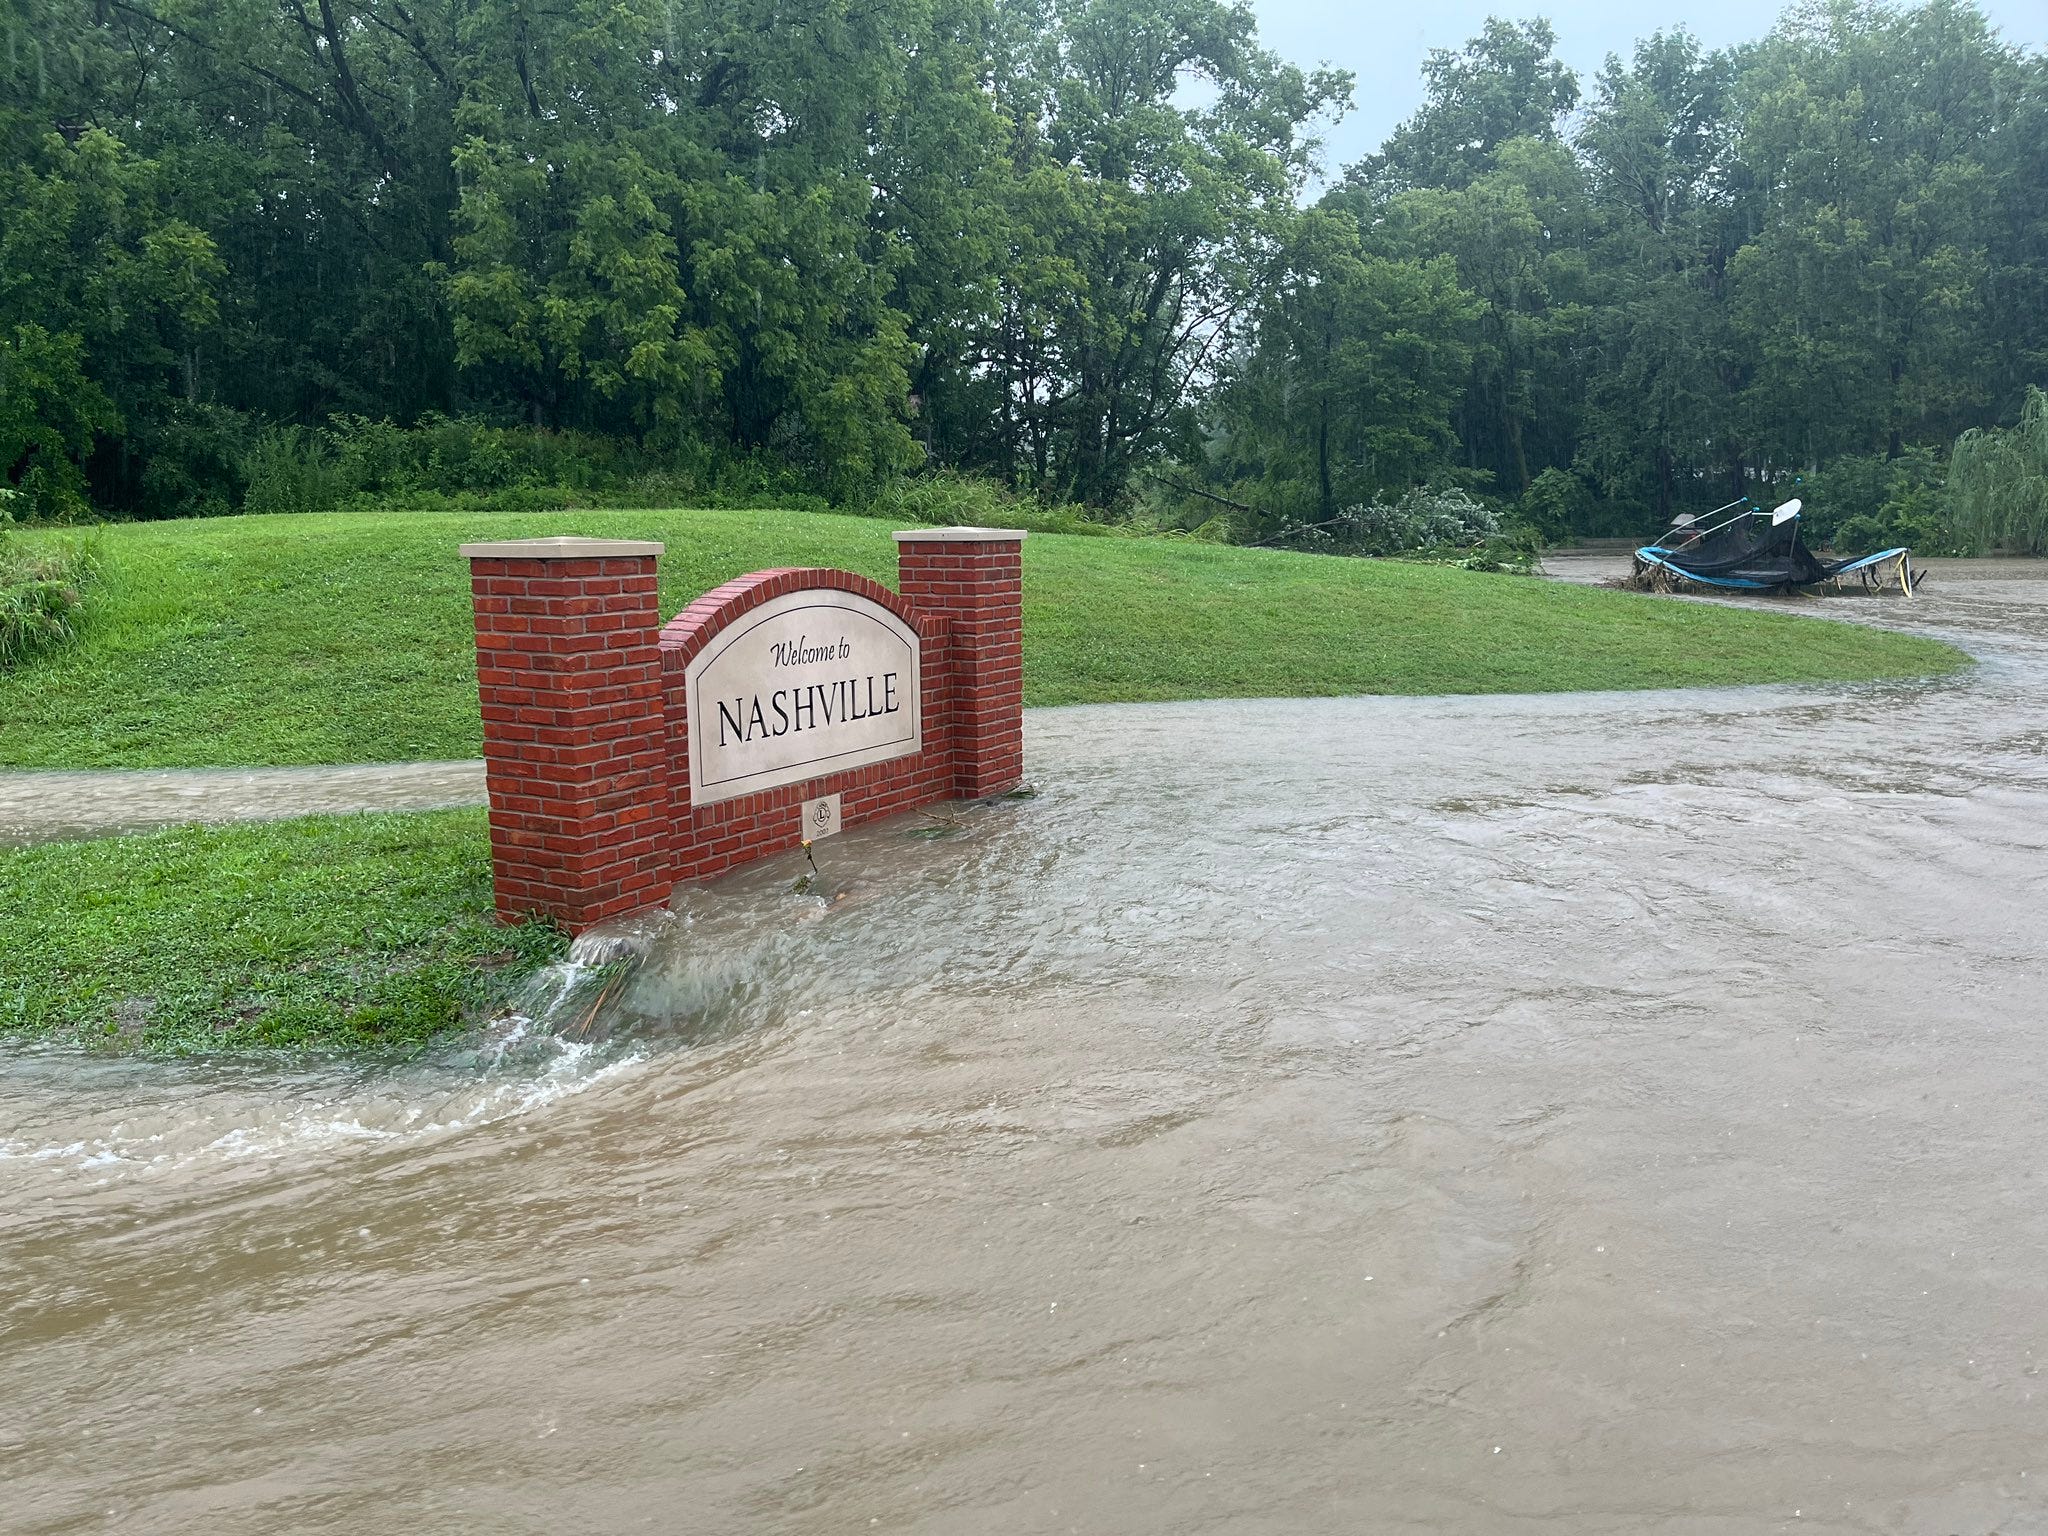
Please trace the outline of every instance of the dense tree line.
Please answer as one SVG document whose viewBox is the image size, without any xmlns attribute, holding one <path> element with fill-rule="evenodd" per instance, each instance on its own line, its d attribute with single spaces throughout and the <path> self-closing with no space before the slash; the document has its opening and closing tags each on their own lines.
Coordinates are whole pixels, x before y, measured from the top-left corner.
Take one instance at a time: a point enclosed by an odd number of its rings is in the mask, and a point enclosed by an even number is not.
<svg viewBox="0 0 2048 1536">
<path fill-rule="evenodd" d="M 2001 46 L 1974 7 L 1937 2 L 1903 11 L 1833 4 L 1790 13 L 1770 37 L 1734 52 L 1706 53 L 1684 33 L 1659 33 L 1606 65 L 1587 96 L 1554 59 L 1546 26 L 1493 23 L 1466 50 L 1432 59 L 1427 105 L 1320 203 L 1337 246 L 1262 294 L 1259 332 L 1223 396 L 1229 458 L 1296 516 L 1319 513 L 1445 462 L 1559 530 L 1603 518 L 1618 532 L 1827 471 L 1845 493 L 1859 468 L 1949 444 L 1964 429 L 2017 418 L 2029 384 L 2048 372 L 2048 62 Z M 1414 284 L 1427 264 L 1449 260 L 1463 307 L 1397 300 L 1406 328 L 1318 319 Z M 1427 389 L 1423 365 L 1375 355 L 1398 342 L 1415 358 L 1465 360 Z M 1407 387 L 1402 414 L 1387 410 L 1389 373 Z M 1836 515 L 1871 498 L 1838 494 Z"/>
<path fill-rule="evenodd" d="M 1970 4 L 1807 7 L 1752 46 L 1709 54 L 1683 33 L 1658 33 L 1584 83 L 1556 61 L 1546 24 L 1493 22 L 1464 49 L 1431 56 L 1421 111 L 1309 203 L 1319 128 L 1347 105 L 1348 79 L 1287 64 L 1260 47 L 1248 9 L 1214 0 L 8 0 L 4 0 L 0 0 L 0 467 L 16 508 L 170 514 L 239 507 L 316 437 L 418 429 L 414 452 L 439 462 L 453 422 L 489 426 L 491 453 L 660 467 L 707 485 L 751 474 L 850 500 L 929 467 L 973 472 L 1049 501 L 1194 519 L 1228 505 L 1239 534 L 1258 538 L 1430 480 L 1479 493 L 1555 532 L 1630 528 L 1807 474 L 1845 486 L 1927 480 L 1959 433 L 2012 425 L 2048 369 L 2048 61 L 2003 45 Z"/>
</svg>

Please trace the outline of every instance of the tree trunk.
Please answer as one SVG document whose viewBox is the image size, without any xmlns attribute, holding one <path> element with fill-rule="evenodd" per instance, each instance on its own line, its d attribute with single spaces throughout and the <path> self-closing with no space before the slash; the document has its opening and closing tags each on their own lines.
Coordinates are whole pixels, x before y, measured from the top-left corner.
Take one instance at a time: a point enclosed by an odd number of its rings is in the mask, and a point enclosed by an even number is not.
<svg viewBox="0 0 2048 1536">
<path fill-rule="evenodd" d="M 1335 516 L 1335 510 L 1330 460 L 1329 440 L 1330 432 L 1328 403 L 1324 400 L 1319 407 L 1318 444 L 1317 442 L 1320 515 L 1325 521 Z"/>
</svg>

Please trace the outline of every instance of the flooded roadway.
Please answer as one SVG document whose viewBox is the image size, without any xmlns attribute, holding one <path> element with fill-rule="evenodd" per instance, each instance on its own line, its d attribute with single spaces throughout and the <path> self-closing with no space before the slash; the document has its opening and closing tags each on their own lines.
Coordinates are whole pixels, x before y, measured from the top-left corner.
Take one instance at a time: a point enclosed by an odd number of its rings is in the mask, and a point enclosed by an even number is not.
<svg viewBox="0 0 2048 1536">
<path fill-rule="evenodd" d="M 2018 566 L 1940 571 L 1924 599 L 1843 607 L 1959 638 L 1984 665 L 1939 683 L 1617 695 L 1219 703 L 1041 711 L 1027 718 L 1036 800 L 865 830 L 819 847 L 829 901 L 790 893 L 799 865 L 781 861 L 699 895 L 653 932 L 654 955 L 590 1039 L 508 1038 L 403 1069 L 137 1064 L 26 1052 L 0 1059 L 0 1529 L 13 1531 L 1366 1532 L 2040 1532 L 2048 1523 L 2048 579 Z"/>
<path fill-rule="evenodd" d="M 482 761 L 467 761 L 273 768 L 49 771 L 0 771 L 0 849 L 53 840 L 147 831 L 166 826 L 379 810 L 428 810 L 485 803 L 486 791 Z"/>
</svg>

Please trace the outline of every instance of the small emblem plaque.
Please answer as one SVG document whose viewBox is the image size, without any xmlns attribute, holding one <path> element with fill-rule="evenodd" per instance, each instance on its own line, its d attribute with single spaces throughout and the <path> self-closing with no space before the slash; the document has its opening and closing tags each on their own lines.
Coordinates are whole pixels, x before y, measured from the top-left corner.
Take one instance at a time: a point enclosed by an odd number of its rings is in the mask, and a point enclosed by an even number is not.
<svg viewBox="0 0 2048 1536">
<path fill-rule="evenodd" d="M 803 802 L 801 809 L 803 839 L 809 841 L 836 835 L 841 831 L 841 795 L 834 793 Z"/>
</svg>

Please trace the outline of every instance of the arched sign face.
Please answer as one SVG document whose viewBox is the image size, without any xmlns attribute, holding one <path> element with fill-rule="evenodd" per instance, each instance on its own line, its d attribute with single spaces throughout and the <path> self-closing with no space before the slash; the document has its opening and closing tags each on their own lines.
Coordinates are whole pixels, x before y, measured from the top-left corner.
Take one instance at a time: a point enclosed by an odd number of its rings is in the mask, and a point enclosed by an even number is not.
<svg viewBox="0 0 2048 1536">
<path fill-rule="evenodd" d="M 750 610 L 711 638 L 685 668 L 692 805 L 705 804 L 913 754 L 921 749 L 921 647 L 916 633 L 901 617 L 868 598 L 841 589 L 819 588 L 783 594 Z"/>
</svg>

